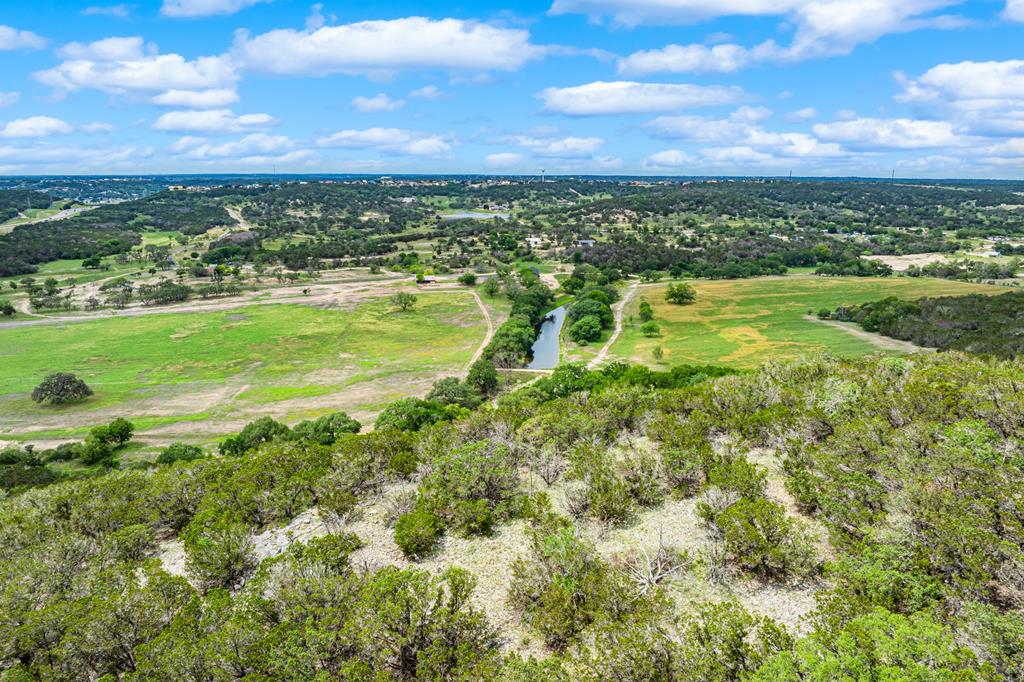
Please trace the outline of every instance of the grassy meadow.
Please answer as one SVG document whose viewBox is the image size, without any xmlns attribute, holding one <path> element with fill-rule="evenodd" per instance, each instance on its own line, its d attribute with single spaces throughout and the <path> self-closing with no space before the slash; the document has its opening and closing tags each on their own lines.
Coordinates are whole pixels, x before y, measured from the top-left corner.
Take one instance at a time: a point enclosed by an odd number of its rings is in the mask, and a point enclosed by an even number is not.
<svg viewBox="0 0 1024 682">
<path fill-rule="evenodd" d="M 55 439 L 79 436 L 93 425 L 118 415 L 128 417 L 143 431 L 201 442 L 236 430 L 247 421 L 267 413 L 290 422 L 342 409 L 366 420 L 382 406 L 398 398 L 425 391 L 438 376 L 462 371 L 485 336 L 487 326 L 469 292 L 421 293 L 416 307 L 405 313 L 396 311 L 384 297 L 346 309 L 291 305 L 259 305 L 222 311 L 157 314 L 104 319 L 70 324 L 0 329 L 0 364 L 17 370 L 0 373 L 0 440 Z M 85 380 L 97 394 L 82 405 L 61 408 L 36 406 L 28 395 L 41 378 L 53 371 L 72 371 Z"/>
<path fill-rule="evenodd" d="M 611 349 L 611 358 L 656 366 L 652 351 L 658 345 L 664 349 L 664 364 L 719 364 L 745 368 L 754 367 L 768 360 L 794 358 L 811 353 L 827 351 L 842 356 L 861 355 L 879 351 L 872 343 L 840 329 L 806 319 L 809 311 L 877 300 L 891 296 L 912 299 L 928 296 L 957 295 L 972 293 L 1005 293 L 1008 288 L 927 278 L 825 278 L 804 274 L 782 277 L 690 282 L 697 292 L 697 302 L 687 306 L 669 305 L 664 300 L 665 284 L 641 287 L 625 312 L 627 321 L 622 334 Z M 638 306 L 644 299 L 652 305 L 661 333 L 660 337 L 646 338 L 639 331 Z"/>
</svg>

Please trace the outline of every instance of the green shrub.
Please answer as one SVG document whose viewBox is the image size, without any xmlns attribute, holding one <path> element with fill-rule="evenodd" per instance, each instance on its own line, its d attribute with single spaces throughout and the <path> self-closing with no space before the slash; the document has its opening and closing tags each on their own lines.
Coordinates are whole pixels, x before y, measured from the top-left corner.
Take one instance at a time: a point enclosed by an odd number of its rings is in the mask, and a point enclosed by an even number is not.
<svg viewBox="0 0 1024 682">
<path fill-rule="evenodd" d="M 661 331 L 660 326 L 654 322 L 646 322 L 641 326 L 640 330 L 643 336 L 650 338 L 659 336 Z"/>
<path fill-rule="evenodd" d="M 276 421 L 270 417 L 263 417 L 246 425 L 238 435 L 227 439 L 220 444 L 220 452 L 224 455 L 240 455 L 257 448 L 261 445 L 277 439 L 287 439 L 291 437 L 291 431 L 287 426 Z"/>
<path fill-rule="evenodd" d="M 49 375 L 33 390 L 31 397 L 34 402 L 42 404 L 61 405 L 81 402 L 93 394 L 92 389 L 83 381 L 73 374 L 60 372 Z"/>
<path fill-rule="evenodd" d="M 794 520 L 787 518 L 783 506 L 763 498 L 747 499 L 737 501 L 717 517 L 716 523 L 721 532 L 728 558 L 743 570 L 771 577 L 783 577 L 790 574 L 808 574 L 815 568 L 812 541 L 807 533 L 795 527 Z"/>
<path fill-rule="evenodd" d="M 429 554 L 436 546 L 440 538 L 441 524 L 437 517 L 429 511 L 421 510 L 416 510 L 402 515 L 396 523 L 394 533 L 395 542 L 406 557 L 415 560 L 420 559 Z"/>
<path fill-rule="evenodd" d="M 194 445 L 183 443 L 174 443 L 163 450 L 156 460 L 156 464 L 169 464 L 180 461 L 192 461 L 203 457 L 203 453 L 202 449 Z"/>
<path fill-rule="evenodd" d="M 252 532 L 246 525 L 225 520 L 218 520 L 211 523 L 206 527 L 189 533 L 184 539 L 187 556 L 187 568 L 190 575 L 206 588 L 227 588 L 236 587 L 257 566 L 253 553 Z"/>
<path fill-rule="evenodd" d="M 586 316 L 575 322 L 568 330 L 569 337 L 575 342 L 580 345 L 585 345 L 590 342 L 600 339 L 602 332 L 602 327 L 600 319 L 595 316 Z"/>
<path fill-rule="evenodd" d="M 361 429 L 361 425 L 357 420 L 353 419 L 343 412 L 337 412 L 319 418 L 313 421 L 302 421 L 292 429 L 292 436 L 301 440 L 322 445 L 332 445 L 344 434 L 357 434 Z"/>
</svg>

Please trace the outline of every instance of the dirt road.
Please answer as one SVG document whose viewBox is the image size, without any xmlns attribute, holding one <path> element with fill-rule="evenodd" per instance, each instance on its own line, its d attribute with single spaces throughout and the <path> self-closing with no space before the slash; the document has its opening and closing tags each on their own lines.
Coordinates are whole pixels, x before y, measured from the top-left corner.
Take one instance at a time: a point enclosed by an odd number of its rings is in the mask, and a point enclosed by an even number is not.
<svg viewBox="0 0 1024 682">
<path fill-rule="evenodd" d="M 900 340 L 866 331 L 854 323 L 831 320 L 822 320 L 814 316 L 805 316 L 806 320 L 833 327 L 841 330 L 853 336 L 869 343 L 881 350 L 886 350 L 910 353 L 919 352 L 937 352 L 932 348 L 922 347 L 907 341 Z"/>
<path fill-rule="evenodd" d="M 606 360 L 612 346 L 618 339 L 623 329 L 624 323 L 624 311 L 629 303 L 635 295 L 639 287 L 639 282 L 633 282 L 630 286 L 626 293 L 612 308 L 615 318 L 615 328 L 611 336 L 595 357 L 588 364 L 588 369 L 595 369 Z"/>
<path fill-rule="evenodd" d="M 487 327 L 487 332 L 485 337 L 481 344 L 469 362 L 468 367 L 472 367 L 481 357 L 486 348 L 490 343 L 495 333 L 495 329 L 492 318 L 489 311 L 486 307 L 478 293 L 474 290 L 472 294 L 480 310 L 484 317 Z"/>
</svg>

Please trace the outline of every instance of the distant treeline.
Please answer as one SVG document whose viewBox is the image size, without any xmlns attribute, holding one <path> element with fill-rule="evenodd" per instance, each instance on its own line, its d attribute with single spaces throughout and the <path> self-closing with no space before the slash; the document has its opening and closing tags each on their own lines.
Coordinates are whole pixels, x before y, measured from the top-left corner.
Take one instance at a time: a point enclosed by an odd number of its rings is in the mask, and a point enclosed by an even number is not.
<svg viewBox="0 0 1024 682">
<path fill-rule="evenodd" d="M 0 194 L 0 223 L 13 219 L 26 209 L 31 208 L 47 208 L 54 202 L 48 194 L 26 190 L 2 190 Z"/>
<path fill-rule="evenodd" d="M 822 315 L 836 320 L 857 322 L 866 330 L 894 338 L 912 342 L 917 345 L 945 350 L 958 350 L 1004 358 L 1012 358 L 1024 354 L 1024 292 L 1014 292 L 993 297 L 979 294 L 955 297 L 923 298 L 914 302 L 891 298 L 856 306 L 842 307 L 831 313 L 823 310 Z"/>
</svg>

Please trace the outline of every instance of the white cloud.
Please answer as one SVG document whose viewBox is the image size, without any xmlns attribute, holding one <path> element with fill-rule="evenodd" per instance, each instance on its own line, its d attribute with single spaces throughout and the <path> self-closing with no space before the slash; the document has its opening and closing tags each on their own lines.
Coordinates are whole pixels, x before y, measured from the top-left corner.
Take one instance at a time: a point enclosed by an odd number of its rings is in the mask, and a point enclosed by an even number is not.
<svg viewBox="0 0 1024 682">
<path fill-rule="evenodd" d="M 172 150 L 191 160 L 224 162 L 233 161 L 247 164 L 264 165 L 268 163 L 288 163 L 308 159 L 314 154 L 311 150 L 297 149 L 297 142 L 289 137 L 257 133 L 248 135 L 238 140 L 215 145 L 208 142 L 205 138 L 183 137 L 172 146 Z"/>
<path fill-rule="evenodd" d="M 677 149 L 670 149 L 652 154 L 647 160 L 645 165 L 650 168 L 677 169 L 691 164 L 695 161 L 693 157 Z"/>
<path fill-rule="evenodd" d="M 786 120 L 790 122 L 801 122 L 811 120 L 817 117 L 818 113 L 814 107 L 808 107 L 790 112 L 785 116 Z"/>
<path fill-rule="evenodd" d="M 281 75 L 321 75 L 336 73 L 382 75 L 409 69 L 495 70 L 508 71 L 516 70 L 530 60 L 544 55 L 543 48 L 532 45 L 528 31 L 496 27 L 483 23 L 453 19 L 434 20 L 422 17 L 409 17 L 395 20 L 371 21 L 299 31 L 291 29 L 276 30 L 253 37 L 242 31 L 237 35 L 234 48 L 235 57 L 248 68 L 256 71 Z"/>
<path fill-rule="evenodd" d="M 557 14 L 578 12 L 596 16 L 611 16 L 619 23 L 631 26 L 641 24 L 687 24 L 723 16 L 779 16 L 796 30 L 790 46 L 781 46 L 770 40 L 750 48 L 735 44 L 721 44 L 711 48 L 701 44 L 671 45 L 666 48 L 635 53 L 620 62 L 620 73 L 638 75 L 660 72 L 732 72 L 749 64 L 768 60 L 784 62 L 847 54 L 860 44 L 872 42 L 886 35 L 926 28 L 956 28 L 966 24 L 961 18 L 933 14 L 938 10 L 961 3 L 965 0 L 555 0 L 551 12 Z"/>
<path fill-rule="evenodd" d="M 529 149 L 534 155 L 544 158 L 571 158 L 576 159 L 589 158 L 606 143 L 603 139 L 595 137 L 567 137 L 563 138 L 547 137 L 537 137 L 521 135 L 503 138 L 503 142 Z"/>
<path fill-rule="evenodd" d="M 12 106 L 18 102 L 20 98 L 20 92 L 0 92 L 0 108 L 4 108 Z"/>
<path fill-rule="evenodd" d="M 165 16 L 179 18 L 193 18 L 217 15 L 225 15 L 232 14 L 267 0 L 164 0 L 160 12 Z"/>
<path fill-rule="evenodd" d="M 432 85 L 428 85 L 410 92 L 408 97 L 429 100 L 437 100 L 444 97 L 445 93 L 436 86 Z"/>
<path fill-rule="evenodd" d="M 903 86 L 903 93 L 896 99 L 936 109 L 963 129 L 977 134 L 990 135 L 1011 135 L 1024 134 L 1024 60 L 969 62 L 936 65 L 914 80 L 901 73 L 895 74 Z"/>
<path fill-rule="evenodd" d="M 536 96 L 545 103 L 545 109 L 550 112 L 578 116 L 667 112 L 685 109 L 735 103 L 747 98 L 741 88 L 734 86 L 703 86 L 687 84 L 662 84 L 621 81 L 617 82 L 595 82 L 575 87 L 561 88 L 547 88 Z"/>
<path fill-rule="evenodd" d="M 1008 0 L 1003 15 L 1007 20 L 1019 22 L 1024 22 L 1024 0 Z"/>
<path fill-rule="evenodd" d="M 193 108 L 198 109 L 219 108 L 236 103 L 239 99 L 237 92 L 233 89 L 227 88 L 217 88 L 205 90 L 169 90 L 153 97 L 150 101 L 160 106 Z"/>
<path fill-rule="evenodd" d="M 20 30 L 4 25 L 0 25 L 0 51 L 7 50 L 32 49 L 41 49 L 46 46 L 47 41 L 38 35 L 30 31 Z"/>
<path fill-rule="evenodd" d="M 229 57 L 222 55 L 188 60 L 177 54 L 159 54 L 153 45 L 146 46 L 140 37 L 110 38 L 86 44 L 70 43 L 58 52 L 66 59 L 54 68 L 36 72 L 35 78 L 61 94 L 86 89 L 93 89 L 112 94 L 141 93 L 155 93 L 172 90 L 199 90 L 232 88 L 238 79 L 235 66 Z"/>
<path fill-rule="evenodd" d="M 117 130 L 116 126 L 103 122 L 92 122 L 81 126 L 80 129 L 84 132 L 91 134 L 97 134 L 110 133 Z"/>
<path fill-rule="evenodd" d="M 121 147 L 117 148 L 103 147 L 99 148 L 70 146 L 53 146 L 42 144 L 27 146 L 0 146 L 0 163 L 18 168 L 42 168 L 56 172 L 73 172 L 85 167 L 107 170 L 114 168 L 130 167 L 139 161 L 152 156 L 153 150 L 147 147 Z"/>
<path fill-rule="evenodd" d="M 218 110 L 188 111 L 176 111 L 166 113 L 159 117 L 153 126 L 154 130 L 184 132 L 221 133 L 221 134 L 238 133 L 269 128 L 275 126 L 278 122 L 275 118 L 265 113 L 238 115 L 229 110 L 222 109 Z"/>
<path fill-rule="evenodd" d="M 405 100 L 393 99 L 383 92 L 373 97 L 357 96 L 352 101 L 352 105 L 359 111 L 365 113 L 392 112 L 399 110 L 405 106 Z"/>
<path fill-rule="evenodd" d="M 771 110 L 761 107 L 751 107 L 745 106 L 739 108 L 726 119 L 714 119 L 698 116 L 660 116 L 645 126 L 660 137 L 706 143 L 711 142 L 734 141 L 744 138 L 753 130 L 761 130 L 754 125 L 772 116 Z"/>
<path fill-rule="evenodd" d="M 87 16 L 106 16 L 124 19 L 129 18 L 132 14 L 134 9 L 134 5 L 122 4 L 108 6 L 89 6 L 82 10 L 81 14 Z"/>
<path fill-rule="evenodd" d="M 817 124 L 813 127 L 814 132 L 820 139 L 846 144 L 853 147 L 865 149 L 923 149 L 962 145 L 962 140 L 950 122 L 944 121 L 917 120 L 904 118 L 894 119 L 858 118 L 854 120 Z"/>
<path fill-rule="evenodd" d="M 376 127 L 362 130 L 343 130 L 317 140 L 318 146 L 329 148 L 362 149 L 375 149 L 385 152 L 418 156 L 438 156 L 446 154 L 451 151 L 455 142 L 451 135 L 443 135 L 400 129 Z"/>
<path fill-rule="evenodd" d="M 0 137 L 11 138 L 44 137 L 61 134 L 70 134 L 73 130 L 72 126 L 63 120 L 47 116 L 34 116 L 28 118 L 13 120 L 5 124 L 0 130 Z"/>
<path fill-rule="evenodd" d="M 513 153 L 498 153 L 485 156 L 485 161 L 486 165 L 492 168 L 511 168 L 520 166 L 525 161 L 525 157 L 521 154 Z"/>
<path fill-rule="evenodd" d="M 669 73 L 698 73 L 703 72 L 732 73 L 748 65 L 755 57 L 754 52 L 739 45 L 731 44 L 720 44 L 710 47 L 700 44 L 685 45 L 670 45 L 662 49 L 637 52 L 618 61 L 618 72 L 623 75 L 632 76 L 639 76 L 662 72 Z"/>
</svg>

